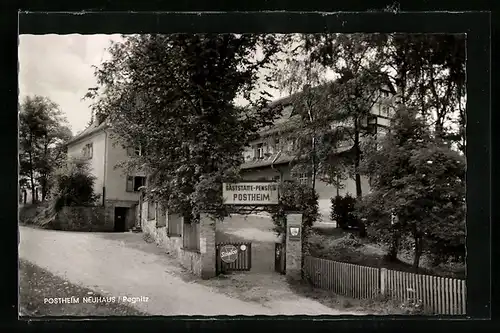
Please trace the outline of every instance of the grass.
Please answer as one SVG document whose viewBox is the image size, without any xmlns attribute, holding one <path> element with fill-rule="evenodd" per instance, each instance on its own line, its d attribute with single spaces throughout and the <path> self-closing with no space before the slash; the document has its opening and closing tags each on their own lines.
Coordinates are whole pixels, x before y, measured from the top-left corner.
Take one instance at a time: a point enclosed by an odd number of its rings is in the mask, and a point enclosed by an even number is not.
<svg viewBox="0 0 500 333">
<path fill-rule="evenodd" d="M 326 306 L 335 309 L 356 312 L 360 312 L 372 315 L 407 315 L 424 314 L 413 308 L 402 303 L 393 300 L 380 298 L 370 299 L 358 299 L 342 296 L 329 291 L 313 287 L 305 281 L 289 281 L 290 288 L 297 294 L 308 298 L 313 299 Z"/>
<path fill-rule="evenodd" d="M 81 317 L 102 316 L 146 316 L 148 315 L 129 306 L 119 303 L 83 303 L 82 297 L 101 297 L 104 295 L 100 295 L 87 288 L 80 287 L 54 275 L 46 270 L 21 259 L 19 264 L 20 284 L 20 296 L 19 311 L 21 316 L 35 317 L 50 316 L 77 316 Z M 44 301 L 49 298 L 72 298 L 70 297 L 79 298 L 79 303 L 69 303 L 49 304 Z"/>
<path fill-rule="evenodd" d="M 378 244 L 372 243 L 368 240 L 357 237 L 355 231 L 347 230 L 343 230 L 339 228 L 321 228 L 316 227 L 309 238 L 310 250 L 310 254 L 315 257 L 331 260 L 378 268 L 383 268 L 412 273 L 416 272 L 412 266 L 412 254 L 402 251 L 399 256 L 397 261 L 390 261 L 385 258 L 386 250 L 384 246 Z M 455 278 L 465 279 L 465 267 L 462 265 L 449 265 L 431 266 L 426 263 L 425 257 L 423 257 L 419 268 L 418 273 L 432 275 Z"/>
</svg>

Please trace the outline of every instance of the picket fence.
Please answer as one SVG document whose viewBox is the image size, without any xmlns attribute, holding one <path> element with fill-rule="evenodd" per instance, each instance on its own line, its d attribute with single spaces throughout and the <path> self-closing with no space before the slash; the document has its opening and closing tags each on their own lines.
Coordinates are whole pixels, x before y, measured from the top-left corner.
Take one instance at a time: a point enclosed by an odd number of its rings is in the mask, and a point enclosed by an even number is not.
<svg viewBox="0 0 500 333">
<path fill-rule="evenodd" d="M 435 314 L 450 315 L 466 315 L 466 288 L 464 280 L 417 274 L 378 268 L 369 267 L 311 257 L 307 255 L 304 262 L 304 270 L 313 285 L 318 288 L 330 290 L 338 294 L 355 298 L 364 299 L 376 298 L 382 296 L 403 302 L 420 301 L 425 311 Z"/>
</svg>

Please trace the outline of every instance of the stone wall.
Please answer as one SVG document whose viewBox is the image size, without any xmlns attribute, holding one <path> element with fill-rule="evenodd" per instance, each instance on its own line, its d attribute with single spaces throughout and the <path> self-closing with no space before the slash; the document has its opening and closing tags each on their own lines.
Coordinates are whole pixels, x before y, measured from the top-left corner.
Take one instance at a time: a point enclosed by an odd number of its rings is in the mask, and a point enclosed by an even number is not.
<svg viewBox="0 0 500 333">
<path fill-rule="evenodd" d="M 43 203 L 38 203 L 32 204 L 20 205 L 18 211 L 18 215 L 19 223 L 24 224 L 33 224 L 38 215 L 42 209 L 46 208 L 49 205 L 45 202 Z"/>
<path fill-rule="evenodd" d="M 212 219 L 209 215 L 204 213 L 200 217 L 200 252 L 202 255 L 202 265 L 201 278 L 208 279 L 216 276 L 216 249 L 215 245 L 216 225 L 216 221 Z"/>
<path fill-rule="evenodd" d="M 302 243 L 301 236 L 302 214 L 298 213 L 288 213 L 286 219 L 287 219 L 286 224 L 287 228 L 286 237 L 286 276 L 292 279 L 297 280 L 301 280 L 302 266 Z M 294 227 L 299 228 L 300 232 L 300 237 L 297 239 L 293 239 L 289 233 L 290 227 Z"/>
<path fill-rule="evenodd" d="M 92 231 L 96 232 L 113 231 L 113 220 L 106 219 L 105 208 L 100 206 L 67 206 L 62 208 L 61 211 L 57 213 L 53 226 L 54 229 L 70 231 Z"/>
<path fill-rule="evenodd" d="M 156 219 L 148 220 L 147 217 L 147 201 L 144 201 L 141 208 L 142 210 L 141 226 L 143 233 L 151 237 L 155 241 L 156 245 L 165 250 L 166 253 L 177 259 L 181 266 L 198 276 L 202 276 L 202 253 L 200 252 L 189 250 L 184 250 L 182 247 L 182 236 L 167 236 L 167 226 L 161 227 L 156 227 Z M 215 260 L 214 262 L 214 271 L 215 269 Z M 214 253 L 215 251 L 215 244 L 214 246 Z M 178 216 L 174 217 L 178 219 Z"/>
</svg>

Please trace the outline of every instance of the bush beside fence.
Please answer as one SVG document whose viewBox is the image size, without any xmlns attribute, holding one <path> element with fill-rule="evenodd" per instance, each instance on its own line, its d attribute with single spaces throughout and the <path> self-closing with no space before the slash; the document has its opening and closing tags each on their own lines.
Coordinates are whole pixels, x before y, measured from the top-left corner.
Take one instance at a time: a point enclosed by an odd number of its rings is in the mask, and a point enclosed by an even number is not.
<svg viewBox="0 0 500 333">
<path fill-rule="evenodd" d="M 392 299 L 404 302 L 421 300 L 424 311 L 436 314 L 461 315 L 466 314 L 466 289 L 464 280 L 417 274 L 363 266 L 316 258 L 309 256 L 305 257 L 304 268 L 306 275 L 314 286 L 332 291 L 338 294 L 355 298 L 366 299 L 386 296 Z"/>
</svg>

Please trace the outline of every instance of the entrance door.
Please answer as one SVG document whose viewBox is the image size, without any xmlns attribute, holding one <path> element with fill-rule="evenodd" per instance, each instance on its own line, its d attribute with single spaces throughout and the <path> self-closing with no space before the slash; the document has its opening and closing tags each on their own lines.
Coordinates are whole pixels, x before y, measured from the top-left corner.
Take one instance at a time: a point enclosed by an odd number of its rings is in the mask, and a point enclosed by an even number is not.
<svg viewBox="0 0 500 333">
<path fill-rule="evenodd" d="M 115 207 L 114 222 L 114 231 L 117 232 L 125 232 L 126 226 L 126 216 L 128 208 L 124 207 Z"/>
</svg>

